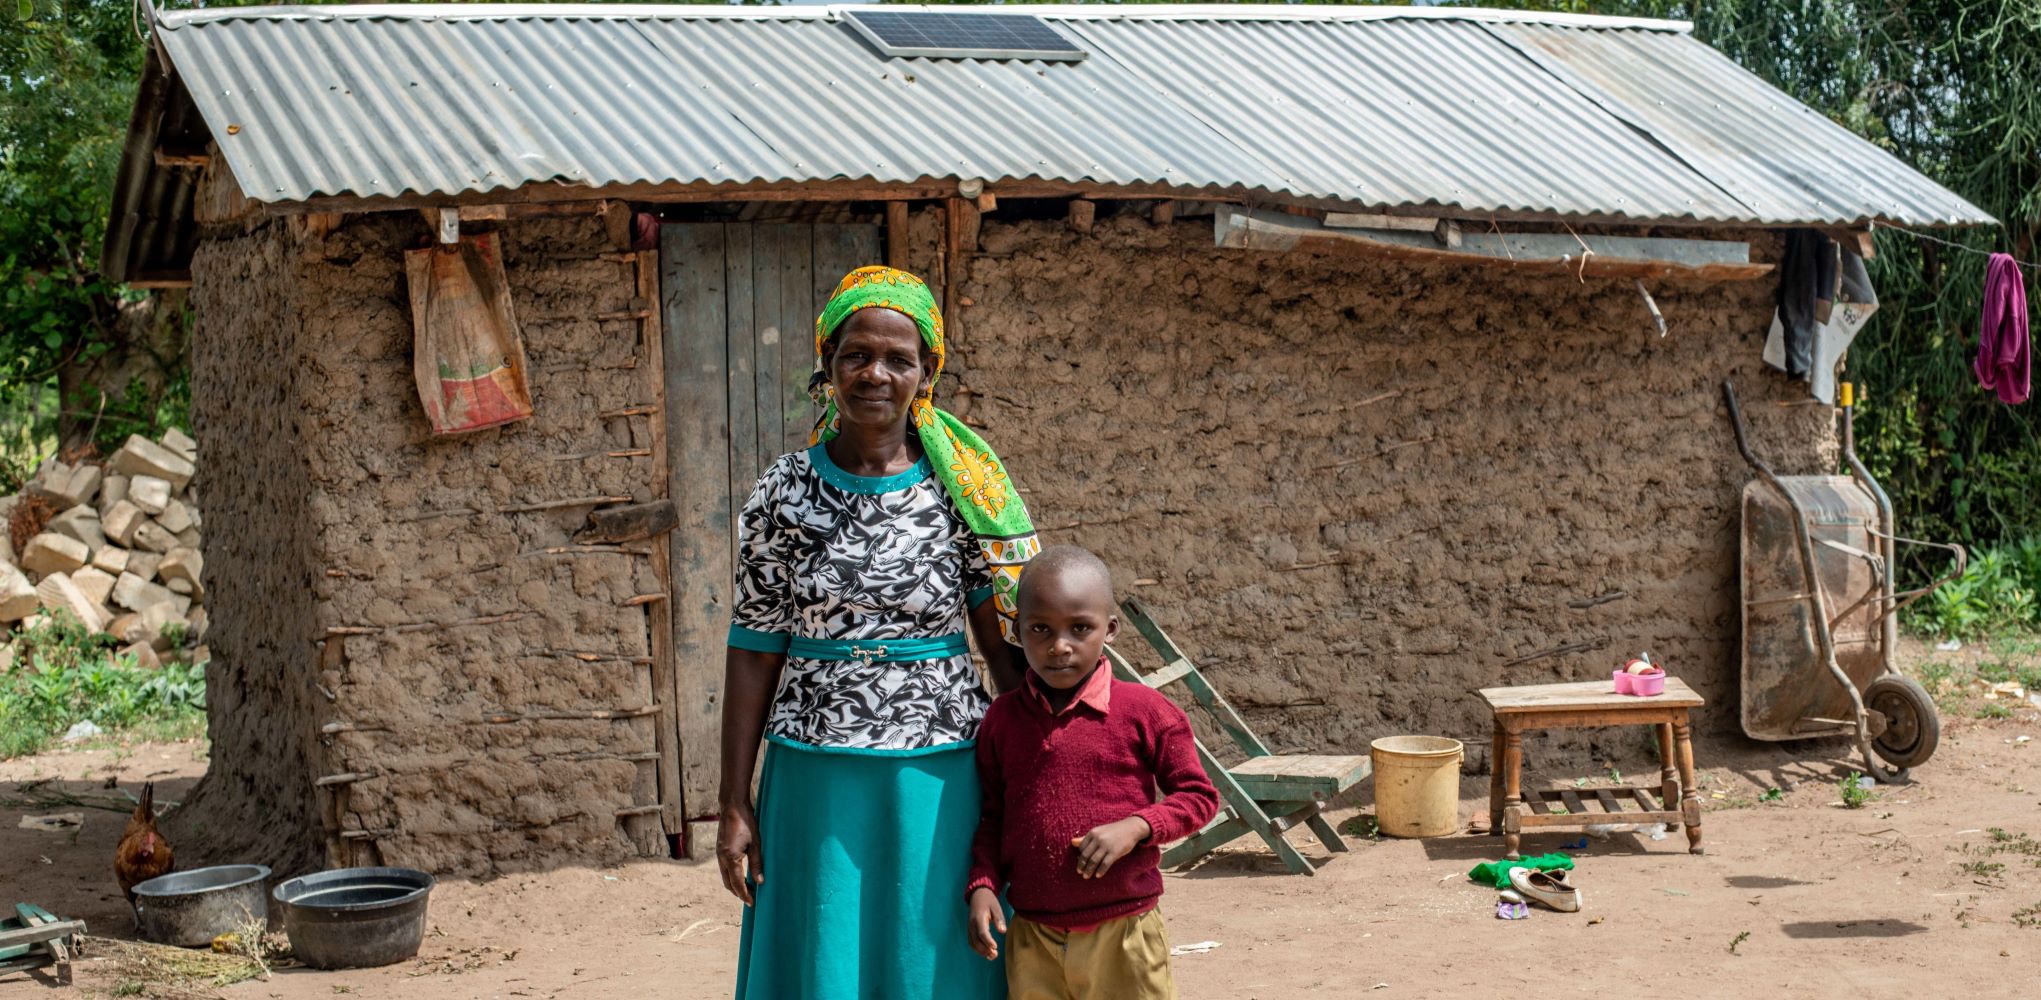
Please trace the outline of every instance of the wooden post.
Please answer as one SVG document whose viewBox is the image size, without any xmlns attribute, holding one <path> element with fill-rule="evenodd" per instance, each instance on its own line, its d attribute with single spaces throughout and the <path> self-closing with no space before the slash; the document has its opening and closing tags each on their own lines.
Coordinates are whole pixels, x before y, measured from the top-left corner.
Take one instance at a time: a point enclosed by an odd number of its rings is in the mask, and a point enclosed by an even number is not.
<svg viewBox="0 0 2041 1000">
<path fill-rule="evenodd" d="M 945 237 L 943 245 L 943 277 L 942 307 L 946 328 L 946 337 L 953 342 L 961 328 L 961 319 L 956 310 L 961 285 L 966 273 L 965 263 L 968 251 L 964 241 L 967 211 L 971 217 L 970 227 L 973 240 L 976 234 L 976 207 L 960 199 L 953 198 L 946 200 L 945 225 Z"/>
<path fill-rule="evenodd" d="M 1172 199 L 1164 199 L 1157 202 L 1151 210 L 1151 221 L 1154 226 L 1168 226 L 1174 222 L 1176 214 L 1176 201 Z"/>
<path fill-rule="evenodd" d="M 633 212 L 628 202 L 614 199 L 601 201 L 598 213 L 604 225 L 606 236 L 614 250 L 629 250 L 633 244 Z M 643 291 L 642 277 L 647 273 L 641 263 L 639 273 L 641 277 L 639 299 L 647 301 L 652 301 Z"/>
<path fill-rule="evenodd" d="M 673 647 L 672 600 L 658 600 L 643 604 L 650 633 L 651 688 L 660 710 L 655 719 L 658 756 L 658 805 L 664 833 L 670 836 L 683 833 L 678 707 L 677 665 Z M 667 443 L 665 359 L 663 317 L 660 301 L 658 249 L 640 252 L 636 265 L 636 299 L 653 304 L 641 324 L 642 346 L 653 391 L 660 403 L 660 411 L 646 418 L 650 454 L 651 495 L 670 504 L 669 457 Z M 673 593 L 669 533 L 652 536 L 650 563 L 660 595 Z"/>
<path fill-rule="evenodd" d="M 902 270 L 909 270 L 910 207 L 908 202 L 897 200 L 886 202 L 885 233 L 887 265 Z"/>
<path fill-rule="evenodd" d="M 1069 204 L 1067 224 L 1070 229 L 1081 234 L 1088 234 L 1092 232 L 1096 209 L 1096 202 L 1083 199 L 1073 199 Z"/>
</svg>

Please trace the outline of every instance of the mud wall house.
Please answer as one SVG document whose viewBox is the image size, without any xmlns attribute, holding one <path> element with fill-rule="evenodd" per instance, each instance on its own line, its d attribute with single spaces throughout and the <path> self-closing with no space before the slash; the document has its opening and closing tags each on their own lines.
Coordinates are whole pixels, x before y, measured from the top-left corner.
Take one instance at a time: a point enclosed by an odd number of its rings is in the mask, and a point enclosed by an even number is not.
<svg viewBox="0 0 2041 1000">
<path fill-rule="evenodd" d="M 713 810 L 733 508 L 776 454 L 805 444 L 811 320 L 835 279 L 853 265 L 886 260 L 930 277 L 949 312 L 954 356 L 943 399 L 998 443 L 1048 538 L 1091 545 L 1170 624 L 1272 744 L 1359 749 L 1380 734 L 1483 732 L 1473 687 L 1593 677 L 1618 653 L 1648 647 L 1713 700 L 1712 727 L 1734 726 L 1736 496 L 1745 478 L 1717 398 L 1724 376 L 1743 384 L 1760 446 L 1786 469 L 1831 468 L 1837 450 L 1829 412 L 1760 366 L 1782 229 L 1808 225 L 1857 240 L 1871 223 L 1981 223 L 1985 214 L 1742 71 L 1673 23 L 1417 8 L 1004 8 L 1027 31 L 999 46 L 907 55 L 854 8 L 548 7 L 239 8 L 158 13 L 105 251 L 108 272 L 137 284 L 189 284 L 197 316 L 192 362 L 214 619 L 213 768 L 184 813 L 210 853 L 307 864 L 389 862 L 467 873 L 705 848 Z M 404 251 L 493 232 L 528 364 L 531 419 L 467 435 L 433 436 L 416 385 Z M 676 527 L 590 533 L 609 512 L 670 501 Z M 949 12 L 938 28 L 1014 26 L 983 12 Z"/>
</svg>

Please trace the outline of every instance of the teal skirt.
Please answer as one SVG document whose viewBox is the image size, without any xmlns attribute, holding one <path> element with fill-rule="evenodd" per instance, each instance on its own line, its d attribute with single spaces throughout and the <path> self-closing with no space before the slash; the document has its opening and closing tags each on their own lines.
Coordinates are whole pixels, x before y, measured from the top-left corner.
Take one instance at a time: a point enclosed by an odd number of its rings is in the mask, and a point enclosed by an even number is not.
<svg viewBox="0 0 2041 1000">
<path fill-rule="evenodd" d="M 769 737 L 763 764 L 757 812 L 765 877 L 743 919 L 736 1000 L 922 1000 L 997 1000 L 1006 996 L 1003 964 L 980 957 L 968 945 L 965 893 L 981 799 L 973 750 L 968 743 L 908 752 L 820 748 Z"/>
</svg>

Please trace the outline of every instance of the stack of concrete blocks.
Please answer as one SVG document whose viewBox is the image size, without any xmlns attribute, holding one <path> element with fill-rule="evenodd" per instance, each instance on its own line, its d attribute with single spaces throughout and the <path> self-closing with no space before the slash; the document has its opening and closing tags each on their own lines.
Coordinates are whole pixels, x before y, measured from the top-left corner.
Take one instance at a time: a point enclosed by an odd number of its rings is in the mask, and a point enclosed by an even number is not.
<svg viewBox="0 0 2041 1000">
<path fill-rule="evenodd" d="M 207 626 L 199 509 L 192 482 L 196 469 L 196 442 L 174 428 L 157 441 L 133 435 L 102 464 L 45 462 L 19 496 L 0 498 L 0 525 L 6 524 L 24 495 L 37 494 L 55 505 L 59 512 L 16 553 L 7 532 L 0 529 L 0 629 L 30 629 L 61 610 L 92 631 L 112 635 L 145 666 L 159 665 L 164 654 L 189 649 L 195 662 L 204 660 L 201 642 Z"/>
</svg>

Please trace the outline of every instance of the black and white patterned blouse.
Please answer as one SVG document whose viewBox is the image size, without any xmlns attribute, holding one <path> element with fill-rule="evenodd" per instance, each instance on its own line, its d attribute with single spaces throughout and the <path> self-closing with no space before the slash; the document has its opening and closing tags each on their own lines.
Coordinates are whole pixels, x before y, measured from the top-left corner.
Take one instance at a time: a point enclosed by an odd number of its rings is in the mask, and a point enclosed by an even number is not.
<svg viewBox="0 0 2041 1000">
<path fill-rule="evenodd" d="M 843 471 L 817 446 L 781 457 L 762 475 L 741 514 L 730 646 L 788 654 L 767 721 L 767 736 L 830 748 L 916 750 L 972 740 L 990 700 L 966 652 L 907 661 L 819 658 L 803 651 L 801 639 L 856 643 L 859 651 L 883 649 L 887 640 L 947 638 L 962 651 L 968 610 L 991 595 L 991 578 L 977 543 L 925 459 L 906 472 L 891 477 L 862 477 Z"/>
</svg>

